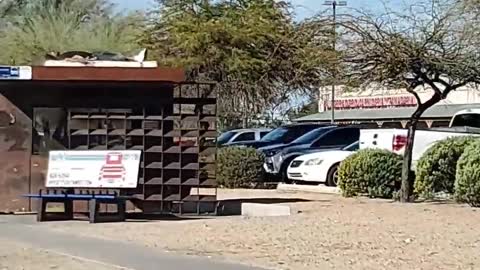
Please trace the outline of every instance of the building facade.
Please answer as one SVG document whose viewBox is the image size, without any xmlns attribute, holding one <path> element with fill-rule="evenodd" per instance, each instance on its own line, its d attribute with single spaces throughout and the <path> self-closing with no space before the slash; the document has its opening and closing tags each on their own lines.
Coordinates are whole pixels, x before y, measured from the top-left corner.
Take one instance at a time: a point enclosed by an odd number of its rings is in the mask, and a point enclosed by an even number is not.
<svg viewBox="0 0 480 270">
<path fill-rule="evenodd" d="M 352 89 L 341 85 L 336 87 L 335 99 L 334 103 L 335 109 L 335 122 L 341 124 L 357 124 L 374 128 L 378 127 L 387 128 L 404 128 L 408 122 L 417 105 L 417 101 L 415 97 L 404 89 L 389 89 L 382 87 L 370 86 L 372 87 Z M 465 86 L 450 93 L 448 97 L 426 111 L 423 115 L 418 128 L 427 128 L 448 126 L 451 117 L 457 112 L 464 109 L 480 107 L 480 90 L 472 86 Z M 299 122 L 305 121 L 326 122 L 331 122 L 331 86 L 319 89 L 319 113 L 301 118 L 296 120 Z M 416 91 L 423 103 L 433 95 L 433 90 L 428 88 L 421 88 Z"/>
<path fill-rule="evenodd" d="M 363 89 L 357 88 L 353 89 L 341 85 L 336 87 L 335 98 L 335 110 L 369 109 L 390 108 L 415 107 L 417 104 L 415 97 L 404 89 L 389 89 L 382 87 L 376 87 L 374 86 Z M 472 86 L 466 86 L 450 93 L 446 99 L 441 101 L 439 104 L 475 104 L 480 103 L 480 90 Z M 331 87 L 322 87 L 319 93 L 319 112 L 328 111 L 331 107 Z M 417 91 L 422 102 L 428 100 L 433 94 L 433 90 L 429 88 L 421 88 Z"/>
</svg>

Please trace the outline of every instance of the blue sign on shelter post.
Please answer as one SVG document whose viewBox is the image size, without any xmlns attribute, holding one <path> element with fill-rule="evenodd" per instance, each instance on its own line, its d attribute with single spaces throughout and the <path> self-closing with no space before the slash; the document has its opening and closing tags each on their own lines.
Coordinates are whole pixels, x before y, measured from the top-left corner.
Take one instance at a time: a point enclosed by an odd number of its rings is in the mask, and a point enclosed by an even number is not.
<svg viewBox="0 0 480 270">
<path fill-rule="evenodd" d="M 32 68 L 29 66 L 0 66 L 0 80 L 31 80 L 32 78 Z"/>
</svg>

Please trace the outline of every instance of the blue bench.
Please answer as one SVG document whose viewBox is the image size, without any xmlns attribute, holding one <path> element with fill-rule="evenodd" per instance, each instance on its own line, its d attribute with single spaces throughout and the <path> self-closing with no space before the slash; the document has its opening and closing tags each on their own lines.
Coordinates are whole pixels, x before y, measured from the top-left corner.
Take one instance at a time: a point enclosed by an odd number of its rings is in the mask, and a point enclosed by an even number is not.
<svg viewBox="0 0 480 270">
<path fill-rule="evenodd" d="M 45 190 L 41 190 L 36 194 L 27 194 L 23 196 L 29 198 L 38 200 L 37 211 L 37 222 L 65 220 L 72 220 L 74 217 L 73 205 L 74 201 L 88 201 L 88 205 L 89 219 L 90 223 L 120 221 L 124 221 L 126 217 L 126 201 L 132 198 L 131 197 L 119 195 L 117 192 L 109 192 L 105 193 L 93 190 L 83 191 L 77 192 L 73 189 L 62 190 L 52 189 Z M 117 212 L 113 214 L 109 213 L 100 213 L 100 204 L 112 204 L 117 206 Z M 47 207 L 49 203 L 62 203 L 64 207 L 64 212 L 48 212 Z"/>
</svg>

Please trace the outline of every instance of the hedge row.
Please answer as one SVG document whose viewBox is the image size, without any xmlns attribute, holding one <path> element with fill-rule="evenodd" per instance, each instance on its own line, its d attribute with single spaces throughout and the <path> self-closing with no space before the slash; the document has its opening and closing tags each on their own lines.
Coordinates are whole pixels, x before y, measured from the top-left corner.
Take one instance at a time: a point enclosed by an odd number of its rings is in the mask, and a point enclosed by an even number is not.
<svg viewBox="0 0 480 270">
<path fill-rule="evenodd" d="M 343 196 L 348 197 L 362 195 L 368 195 L 369 197 L 388 198 L 392 198 L 394 194 L 400 186 L 402 166 L 402 157 L 386 150 L 367 149 L 358 151 L 358 152 L 350 156 L 340 164 L 338 174 L 339 188 L 341 189 Z"/>
<path fill-rule="evenodd" d="M 474 137 L 459 137 L 452 138 L 439 142 L 430 148 L 422 157 L 417 168 L 417 176 L 415 184 L 415 191 L 418 196 L 425 199 L 429 199 L 433 198 L 435 194 L 441 192 L 449 195 L 453 195 L 458 202 L 467 203 L 476 207 L 480 206 L 480 171 L 480 162 L 479 158 L 480 150 L 480 141 Z"/>
<path fill-rule="evenodd" d="M 264 156 L 254 149 L 252 148 L 228 147 L 219 149 L 217 156 L 217 183 L 219 187 L 230 188 L 253 188 L 259 182 L 261 182 L 263 172 L 262 168 L 264 161 Z"/>
<path fill-rule="evenodd" d="M 455 137 L 438 142 L 425 152 L 417 164 L 414 192 L 417 197 L 424 199 L 434 198 L 437 193 L 446 193 L 452 195 L 458 202 L 467 203 L 476 207 L 480 207 L 480 140 L 473 137 Z M 367 195 L 371 197 L 388 198 L 393 198 L 400 187 L 402 161 L 402 157 L 387 151 L 366 149 L 359 151 L 342 162 L 339 169 L 339 186 L 344 196 Z"/>
<path fill-rule="evenodd" d="M 415 193 L 420 197 L 426 199 L 432 199 L 436 193 L 442 193 L 453 194 L 454 190 L 457 162 L 467 147 L 474 142 L 474 137 L 453 137 L 439 142 L 435 144 L 426 151 L 417 163 L 416 172 L 415 185 L 414 183 Z"/>
<path fill-rule="evenodd" d="M 457 168 L 455 184 L 455 197 L 458 202 L 467 203 L 475 207 L 480 207 L 480 141 L 476 140 L 467 147 L 464 152 L 460 157 L 457 164 Z"/>
</svg>

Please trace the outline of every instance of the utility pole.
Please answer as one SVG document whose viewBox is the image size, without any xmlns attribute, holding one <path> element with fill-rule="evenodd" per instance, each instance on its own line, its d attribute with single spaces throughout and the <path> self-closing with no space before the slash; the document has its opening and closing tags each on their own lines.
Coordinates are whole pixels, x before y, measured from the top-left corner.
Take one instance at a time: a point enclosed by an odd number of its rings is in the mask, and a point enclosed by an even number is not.
<svg viewBox="0 0 480 270">
<path fill-rule="evenodd" d="M 334 124 L 335 122 L 335 93 L 337 65 L 336 48 L 336 10 L 337 6 L 347 6 L 347 2 L 345 1 L 338 1 L 338 2 L 334 0 L 335 1 L 325 1 L 323 5 L 332 6 L 333 12 L 333 43 L 334 61 L 332 71 L 332 75 L 331 96 L 331 123 Z"/>
</svg>

